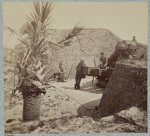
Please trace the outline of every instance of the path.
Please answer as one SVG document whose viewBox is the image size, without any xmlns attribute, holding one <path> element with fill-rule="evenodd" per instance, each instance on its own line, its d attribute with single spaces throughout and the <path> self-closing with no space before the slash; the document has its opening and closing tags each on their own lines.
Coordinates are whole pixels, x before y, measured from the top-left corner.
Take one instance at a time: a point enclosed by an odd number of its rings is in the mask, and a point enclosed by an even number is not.
<svg viewBox="0 0 150 136">
<path fill-rule="evenodd" d="M 93 83 L 92 85 L 92 77 L 87 77 L 84 79 L 82 79 L 81 84 L 81 89 L 79 90 L 74 90 L 74 80 L 70 80 L 63 83 L 61 82 L 50 83 L 58 89 L 63 93 L 66 95 L 67 95 L 75 101 L 81 104 L 82 105 L 87 105 L 85 106 L 89 109 L 94 109 L 94 107 L 99 105 L 100 100 L 102 96 L 102 89 L 98 89 Z"/>
</svg>

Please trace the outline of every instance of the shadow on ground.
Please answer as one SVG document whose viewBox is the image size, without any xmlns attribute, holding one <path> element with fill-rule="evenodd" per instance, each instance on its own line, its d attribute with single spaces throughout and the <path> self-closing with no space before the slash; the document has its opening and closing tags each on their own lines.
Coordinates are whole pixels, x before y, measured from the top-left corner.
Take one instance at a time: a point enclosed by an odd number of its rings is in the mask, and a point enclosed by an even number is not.
<svg viewBox="0 0 150 136">
<path fill-rule="evenodd" d="M 85 116 L 90 116 L 91 117 L 94 112 L 96 107 L 99 105 L 100 101 L 100 99 L 98 99 L 93 101 L 92 101 L 80 106 L 77 111 L 79 116 L 82 116 L 80 117 Z"/>
<path fill-rule="evenodd" d="M 90 92 L 88 93 L 102 94 L 104 89 L 105 88 L 100 88 L 95 85 L 95 83 L 93 83 L 90 81 L 87 82 L 82 84 L 79 90 L 79 91 Z M 70 87 L 66 86 L 63 86 L 62 88 L 71 90 L 75 90 L 74 87 L 75 86 Z"/>
</svg>

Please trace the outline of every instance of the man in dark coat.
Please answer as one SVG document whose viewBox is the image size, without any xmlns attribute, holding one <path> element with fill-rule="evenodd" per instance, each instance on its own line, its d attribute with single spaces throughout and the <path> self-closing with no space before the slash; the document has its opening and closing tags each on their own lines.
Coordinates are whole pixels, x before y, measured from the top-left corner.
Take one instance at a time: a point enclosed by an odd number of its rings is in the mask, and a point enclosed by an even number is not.
<svg viewBox="0 0 150 136">
<path fill-rule="evenodd" d="M 75 83 L 76 81 L 75 86 L 75 90 L 80 89 L 80 83 L 82 78 L 85 78 L 85 73 L 84 75 L 83 69 L 86 65 L 85 66 L 84 60 L 81 60 L 79 64 L 77 65 L 76 72 Z"/>
<path fill-rule="evenodd" d="M 132 41 L 136 43 L 137 41 L 135 36 L 134 35 Z"/>
<path fill-rule="evenodd" d="M 107 59 L 104 54 L 105 53 L 101 52 L 100 61 L 100 68 L 105 68 L 107 63 Z"/>
</svg>

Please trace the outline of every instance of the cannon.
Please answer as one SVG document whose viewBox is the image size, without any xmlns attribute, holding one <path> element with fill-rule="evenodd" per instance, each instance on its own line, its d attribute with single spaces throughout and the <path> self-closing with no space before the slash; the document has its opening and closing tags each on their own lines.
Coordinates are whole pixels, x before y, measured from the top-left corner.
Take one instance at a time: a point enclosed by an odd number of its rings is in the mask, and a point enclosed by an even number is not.
<svg viewBox="0 0 150 136">
<path fill-rule="evenodd" d="M 83 68 L 83 72 L 85 75 L 95 77 L 98 81 L 98 83 L 96 85 L 102 88 L 105 88 L 107 86 L 107 82 L 108 83 L 112 73 L 114 69 L 114 68 L 107 67 L 109 68 L 103 68 L 103 69 L 98 66 L 96 67 L 85 67 Z"/>
<path fill-rule="evenodd" d="M 83 73 L 86 75 L 96 77 L 96 78 L 98 81 L 97 85 L 104 88 L 106 87 L 109 80 L 115 67 L 116 62 L 119 60 L 125 59 L 129 59 L 146 60 L 146 53 L 147 51 L 146 46 L 140 43 L 132 41 L 123 40 L 122 42 L 118 42 L 116 45 L 115 51 L 112 53 L 108 59 L 107 66 L 103 68 L 99 67 L 101 66 L 89 67 L 84 67 L 83 69 Z"/>
</svg>

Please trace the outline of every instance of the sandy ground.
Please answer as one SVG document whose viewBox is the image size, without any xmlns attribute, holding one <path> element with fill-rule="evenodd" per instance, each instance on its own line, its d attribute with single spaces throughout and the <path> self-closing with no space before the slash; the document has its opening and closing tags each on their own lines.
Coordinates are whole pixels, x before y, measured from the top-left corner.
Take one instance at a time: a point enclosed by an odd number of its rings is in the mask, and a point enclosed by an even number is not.
<svg viewBox="0 0 150 136">
<path fill-rule="evenodd" d="M 122 111 L 117 115 L 121 117 L 127 115 L 131 115 L 135 122 L 137 122 L 141 127 L 135 125 L 118 119 L 114 115 L 102 118 L 98 121 L 93 120 L 91 116 L 95 107 L 99 104 L 101 97 L 102 97 L 103 89 L 96 87 L 92 82 L 92 77 L 88 77 L 84 79 L 83 78 L 80 90 L 74 90 L 74 80 L 68 80 L 63 83 L 59 82 L 51 82 L 51 85 L 55 87 L 48 89 L 46 95 L 42 97 L 41 116 L 40 121 L 26 122 L 22 122 L 22 99 L 20 94 L 18 93 L 12 101 L 12 103 L 10 106 L 9 103 L 10 91 L 8 90 L 8 86 L 5 86 L 5 131 L 7 133 L 70 133 L 75 132 L 73 133 L 80 132 L 86 133 L 93 132 L 146 132 L 146 113 L 135 107 L 130 108 L 129 110 Z"/>
</svg>

